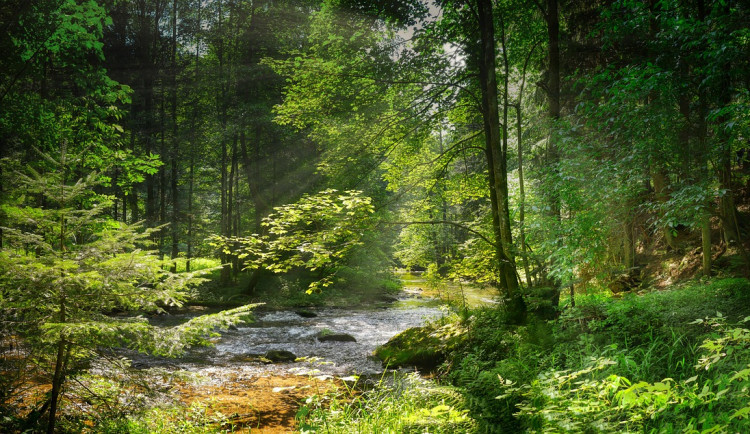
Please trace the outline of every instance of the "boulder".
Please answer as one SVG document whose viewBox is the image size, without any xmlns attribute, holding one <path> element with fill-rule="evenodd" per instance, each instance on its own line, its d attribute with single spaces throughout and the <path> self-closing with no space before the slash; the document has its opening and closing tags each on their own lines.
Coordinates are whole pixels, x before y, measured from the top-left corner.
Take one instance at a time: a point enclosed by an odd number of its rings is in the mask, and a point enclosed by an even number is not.
<svg viewBox="0 0 750 434">
<path fill-rule="evenodd" d="M 295 313 L 301 317 L 306 318 L 313 318 L 318 316 L 317 314 L 313 312 L 308 310 L 300 309 L 301 310 L 296 310 Z"/>
<path fill-rule="evenodd" d="M 297 356 L 291 352 L 283 350 L 270 350 L 263 355 L 264 358 L 269 360 L 274 363 L 293 362 L 296 360 Z"/>
<path fill-rule="evenodd" d="M 352 336 L 348 334 L 342 333 L 332 333 L 322 334 L 322 333 L 317 336 L 318 341 L 323 342 L 356 342 L 356 339 Z"/>
<path fill-rule="evenodd" d="M 448 354 L 460 345 L 466 335 L 466 327 L 456 323 L 450 323 L 442 326 L 431 324 L 421 327 L 410 328 L 392 338 L 385 344 L 377 348 L 374 353 L 375 357 L 382 361 L 383 365 L 391 368 L 409 366 L 415 367 L 422 372 L 429 372 L 434 370 L 445 361 Z"/>
<path fill-rule="evenodd" d="M 377 297 L 377 299 L 378 301 L 386 303 L 394 303 L 400 301 L 396 298 L 391 296 L 385 295 L 381 295 Z"/>
</svg>

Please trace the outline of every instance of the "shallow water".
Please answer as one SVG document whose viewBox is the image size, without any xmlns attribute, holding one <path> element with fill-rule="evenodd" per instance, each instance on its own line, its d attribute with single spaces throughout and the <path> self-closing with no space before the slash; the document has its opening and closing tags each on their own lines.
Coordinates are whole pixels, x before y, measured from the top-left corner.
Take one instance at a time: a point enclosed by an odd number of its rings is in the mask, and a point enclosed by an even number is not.
<svg viewBox="0 0 750 434">
<path fill-rule="evenodd" d="M 395 302 L 373 308 L 334 308 L 306 309 L 319 315 L 313 318 L 304 318 L 292 311 L 263 311 L 255 313 L 255 322 L 222 333 L 220 338 L 214 339 L 214 346 L 190 349 L 184 356 L 174 359 L 158 358 L 132 354 L 133 365 L 140 368 L 163 366 L 197 372 L 214 378 L 230 372 L 239 378 L 266 374 L 283 374 L 344 376 L 349 375 L 372 375 L 383 371 L 380 361 L 373 358 L 372 353 L 375 349 L 403 330 L 421 325 L 426 321 L 440 317 L 446 312 L 437 300 L 415 294 L 403 293 Z M 290 351 L 303 360 L 289 363 L 266 364 L 253 360 L 253 356 L 261 355 L 271 350 L 283 350 Z M 211 312 L 204 311 L 177 315 L 166 315 L 152 319 L 153 325 L 172 326 L 200 314 Z M 316 337 L 323 329 L 335 333 L 345 333 L 354 337 L 357 342 L 319 342 Z"/>
<path fill-rule="evenodd" d="M 222 333 L 219 338 L 214 339 L 214 346 L 193 348 L 180 358 L 170 359 L 130 354 L 134 366 L 139 368 L 162 367 L 191 371 L 219 381 L 226 381 L 228 377 L 239 380 L 265 375 L 285 375 L 289 374 L 322 376 L 373 375 L 384 371 L 380 361 L 372 356 L 373 351 L 398 333 L 444 315 L 447 311 L 442 301 L 423 295 L 432 294 L 419 274 L 400 273 L 405 288 L 393 303 L 351 308 L 309 308 L 318 316 L 306 319 L 293 311 L 257 311 L 254 322 Z M 449 284 L 442 287 L 440 295 L 444 298 L 459 297 L 471 306 L 497 302 L 494 297 L 495 291 L 458 284 Z M 193 312 L 174 315 L 165 315 L 150 319 L 153 325 L 166 327 L 178 324 L 198 315 L 214 312 L 218 310 L 196 308 Z M 299 359 L 295 362 L 270 364 L 260 363 L 256 357 L 272 350 L 292 351 Z M 357 342 L 319 342 L 316 335 L 325 330 L 334 333 L 345 333 L 354 337 Z"/>
<path fill-rule="evenodd" d="M 437 288 L 431 288 L 421 272 L 410 272 L 400 271 L 398 275 L 404 286 L 404 291 L 408 293 L 421 294 L 427 294 L 453 303 L 459 306 L 465 305 L 469 307 L 478 307 L 484 305 L 496 304 L 500 302 L 497 290 L 490 288 L 484 288 L 473 285 L 467 282 L 455 281 L 449 281 L 441 282 Z"/>
</svg>

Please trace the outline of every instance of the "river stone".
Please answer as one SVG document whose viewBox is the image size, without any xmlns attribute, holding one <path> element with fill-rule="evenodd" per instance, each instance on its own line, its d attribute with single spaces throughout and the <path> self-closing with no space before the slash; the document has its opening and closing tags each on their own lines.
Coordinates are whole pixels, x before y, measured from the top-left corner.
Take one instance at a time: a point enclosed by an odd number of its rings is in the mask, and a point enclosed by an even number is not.
<svg viewBox="0 0 750 434">
<path fill-rule="evenodd" d="M 289 362 L 293 362 L 296 360 L 297 356 L 291 352 L 283 350 L 271 350 L 266 352 L 263 357 L 269 360 L 274 363 Z"/>
<path fill-rule="evenodd" d="M 382 295 L 378 297 L 378 299 L 379 301 L 387 303 L 394 303 L 400 301 L 396 298 L 391 296 L 386 295 Z"/>
<path fill-rule="evenodd" d="M 318 341 L 323 342 L 356 342 L 356 339 L 352 336 L 348 334 L 342 333 L 331 333 L 333 334 L 318 335 L 317 337 Z"/>
<path fill-rule="evenodd" d="M 313 318 L 318 316 L 317 314 L 311 311 L 307 310 L 299 309 L 301 310 L 296 310 L 295 313 L 301 317 L 306 318 Z"/>
<path fill-rule="evenodd" d="M 435 370 L 440 364 L 444 362 L 449 354 L 462 345 L 467 334 L 466 326 L 458 323 L 451 323 L 444 325 L 430 324 L 420 327 L 409 328 L 393 337 L 385 344 L 376 348 L 373 355 L 382 361 L 383 366 L 393 367 L 415 367 L 422 372 L 430 372 Z"/>
</svg>

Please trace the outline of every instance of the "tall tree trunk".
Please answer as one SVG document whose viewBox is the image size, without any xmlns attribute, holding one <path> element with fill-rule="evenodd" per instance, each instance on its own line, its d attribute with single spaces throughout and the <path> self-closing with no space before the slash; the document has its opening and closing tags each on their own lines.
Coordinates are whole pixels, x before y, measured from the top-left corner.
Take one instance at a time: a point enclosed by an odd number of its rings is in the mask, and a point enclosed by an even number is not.
<svg viewBox="0 0 750 434">
<path fill-rule="evenodd" d="M 479 58 L 480 82 L 482 97 L 482 107 L 485 129 L 485 139 L 486 147 L 490 150 L 491 158 L 489 168 L 494 177 L 494 184 L 492 188 L 495 192 L 497 203 L 497 214 L 499 226 L 501 251 L 500 265 L 501 279 L 505 284 L 504 288 L 506 297 L 511 300 L 520 300 L 519 289 L 512 249 L 512 235 L 511 231 L 508 204 L 507 170 L 502 148 L 502 140 L 499 122 L 497 86 L 496 80 L 495 63 L 496 52 L 495 47 L 493 12 L 491 0 L 478 0 L 478 13 L 481 42 L 481 54 Z M 516 310 L 525 310 L 522 301 L 511 307 Z"/>
<path fill-rule="evenodd" d="M 522 259 L 527 286 L 532 286 L 533 284 L 528 257 L 528 251 L 525 232 L 525 199 L 526 201 L 525 191 L 523 141 L 522 116 L 522 110 L 523 94 L 525 86 L 527 69 L 529 63 L 532 55 L 539 43 L 536 43 L 529 51 L 523 65 L 521 80 L 516 108 L 516 121 L 518 154 L 519 198 L 519 235 L 521 246 Z"/>
<path fill-rule="evenodd" d="M 549 77 L 548 88 L 548 111 L 550 119 L 554 121 L 559 120 L 561 111 L 560 104 L 560 61 L 559 38 L 559 21 L 558 0 L 547 0 L 547 7 L 546 16 L 548 36 Z"/>
<path fill-rule="evenodd" d="M 220 90 L 218 103 L 221 126 L 221 166 L 220 170 L 221 176 L 221 208 L 220 231 L 225 236 L 228 222 L 227 217 L 227 145 L 226 141 L 227 129 L 227 90 L 227 78 L 225 78 L 223 37 L 218 43 L 217 53 L 219 64 L 219 72 Z M 227 253 L 222 252 L 221 255 L 222 268 L 220 276 L 220 283 L 223 285 L 228 285 L 231 278 L 231 272 Z M 218 5 L 218 31 L 220 35 L 223 30 L 223 1 L 219 0 Z"/>
<path fill-rule="evenodd" d="M 559 150 L 557 146 L 556 125 L 561 115 L 560 82 L 560 59 L 559 36 L 559 17 L 558 0 L 547 0 L 547 10 L 546 17 L 548 36 L 548 60 L 549 64 L 548 93 L 548 115 L 551 122 L 549 137 L 547 144 L 547 163 L 556 173 L 559 169 Z M 549 191 L 547 200 L 550 202 L 550 215 L 559 223 L 561 219 L 561 206 L 559 198 L 554 192 Z"/>
<path fill-rule="evenodd" d="M 171 230 L 172 240 L 171 259 L 174 260 L 178 257 L 179 251 L 178 221 L 179 217 L 178 176 L 179 143 L 178 130 L 177 103 L 177 28 L 177 0 L 173 0 L 172 11 L 172 37 L 171 70 L 171 105 L 172 127 L 171 178 L 172 211 L 171 222 Z M 176 262 L 173 262 L 172 271 L 176 273 Z"/>
<path fill-rule="evenodd" d="M 131 212 L 131 223 L 136 223 L 139 219 L 138 200 L 137 189 L 135 185 L 130 186 L 131 191 L 128 193 L 127 198 Z M 130 146 L 132 151 L 136 153 L 135 129 L 131 131 L 130 140 Z M 127 206 L 125 206 L 125 199 L 123 202 L 123 222 L 127 222 Z"/>
<path fill-rule="evenodd" d="M 220 231 L 222 235 L 227 235 L 228 216 L 227 189 L 227 145 L 225 141 L 222 141 L 221 150 L 221 210 Z M 230 267 L 228 255 L 222 251 L 221 256 L 222 268 L 220 276 L 220 281 L 222 285 L 227 285 L 230 281 Z"/>
<path fill-rule="evenodd" d="M 724 240 L 727 245 L 741 242 L 736 208 L 734 198 L 734 186 L 732 180 L 732 154 L 731 134 L 727 130 L 727 125 L 731 119 L 729 113 L 719 116 L 718 136 L 720 149 L 718 170 L 719 186 L 721 190 L 725 192 L 720 198 L 720 215 Z M 719 88 L 719 104 L 722 109 L 731 103 L 731 82 L 729 73 L 730 67 L 729 60 L 722 65 L 722 76 Z"/>
<path fill-rule="evenodd" d="M 633 226 L 633 218 L 628 211 L 623 228 L 624 235 L 623 242 L 623 265 L 629 273 L 635 266 L 635 240 Z"/>
<path fill-rule="evenodd" d="M 193 242 L 193 222 L 194 218 L 193 213 L 194 187 L 195 155 L 197 147 L 196 128 L 191 128 L 190 141 L 191 147 L 189 161 L 188 197 L 187 234 L 186 271 L 191 271 L 191 266 Z M 197 9 L 197 29 L 195 34 L 194 77 L 194 85 L 198 87 L 199 81 L 200 37 L 201 22 L 201 2 L 198 2 Z M 193 100 L 192 120 L 194 125 L 198 125 L 198 99 Z"/>
<path fill-rule="evenodd" d="M 256 162 L 251 159 L 246 138 L 245 128 L 241 129 L 240 134 L 240 150 L 251 199 L 254 207 L 254 230 L 256 234 L 263 234 L 264 230 L 261 224 L 264 211 L 266 204 L 262 198 L 258 187 L 260 172 L 256 170 L 259 164 L 259 151 L 260 147 L 258 143 L 261 139 L 261 129 L 260 124 L 256 124 L 255 138 L 256 142 L 255 151 Z M 257 268 L 252 271 L 246 290 L 247 294 L 253 294 L 263 272 L 263 268 Z"/>
<path fill-rule="evenodd" d="M 48 434 L 54 434 L 58 403 L 64 379 L 64 372 L 65 368 L 64 363 L 67 344 L 65 337 L 61 332 L 59 338 L 51 391 L 49 417 L 47 431 Z M 66 256 L 65 242 L 67 228 L 65 214 L 63 210 L 68 206 L 65 196 L 65 190 L 66 146 L 64 141 L 61 147 L 61 165 L 63 166 L 62 179 L 60 185 L 60 204 L 59 209 L 61 210 L 59 218 L 59 251 L 60 259 L 65 260 Z M 59 307 L 58 320 L 60 324 L 64 324 L 67 320 L 66 309 L 67 309 L 65 287 L 62 286 L 57 289 L 60 291 L 58 303 Z M 61 276 L 64 280 L 66 271 L 61 270 Z"/>
<path fill-rule="evenodd" d="M 147 74 L 144 79 L 145 95 L 144 109 L 145 121 L 143 135 L 145 155 L 151 155 L 154 151 L 153 134 L 155 129 L 154 86 L 154 79 Z M 146 207 L 145 212 L 146 226 L 151 227 L 155 225 L 156 206 L 155 205 L 155 176 L 151 174 L 145 175 L 146 191 Z M 166 170 L 162 166 L 161 171 Z"/>
<path fill-rule="evenodd" d="M 708 147 L 707 124 L 707 97 L 705 88 L 702 86 L 698 86 L 698 127 L 697 129 L 699 148 L 696 152 L 692 152 L 697 160 L 698 171 L 701 175 L 701 181 L 708 182 L 709 178 L 709 164 L 708 157 L 710 154 Z M 711 201 L 707 200 L 705 204 L 700 217 L 702 256 L 702 268 L 703 276 L 711 276 L 712 254 L 711 250 L 712 246 L 710 220 L 710 211 L 712 207 Z M 707 17 L 705 4 L 704 0 L 698 0 L 697 5 L 699 22 L 705 23 Z M 705 78 L 702 73 L 699 77 L 701 81 Z"/>
<path fill-rule="evenodd" d="M 137 190 L 134 185 L 131 192 L 129 196 L 131 219 L 131 224 L 139 221 L 140 217 L 138 205 L 138 195 Z"/>
<path fill-rule="evenodd" d="M 122 201 L 122 220 L 120 220 L 124 223 L 127 223 L 127 204 L 128 196 L 125 195 L 125 192 L 123 192 Z"/>
<path fill-rule="evenodd" d="M 238 136 L 236 132 L 233 135 L 232 147 L 231 151 L 229 175 L 228 182 L 227 205 L 227 210 L 225 234 L 228 237 L 233 236 L 234 215 L 236 211 L 234 208 L 236 191 L 234 187 L 236 174 L 235 170 L 237 157 L 237 146 Z M 229 259 L 231 260 L 231 271 L 235 277 L 238 273 L 236 255 L 232 255 Z"/>
<path fill-rule="evenodd" d="M 160 177 L 159 188 L 160 203 L 159 206 L 159 224 L 164 224 L 167 218 L 166 213 L 167 183 L 166 170 L 162 167 L 159 172 Z M 160 132 L 160 154 L 161 158 L 166 158 L 167 154 L 167 149 L 165 131 L 166 116 L 165 103 L 166 98 L 162 94 L 162 100 L 160 106 L 160 121 L 161 125 Z M 165 229 L 161 229 L 159 232 L 159 248 L 160 256 L 163 260 L 164 255 Z"/>
<path fill-rule="evenodd" d="M 670 193 L 669 180 L 663 164 L 658 155 L 654 155 L 652 159 L 649 169 L 654 189 L 656 200 L 663 206 L 669 199 Z M 652 40 L 656 38 L 659 31 L 659 23 L 657 18 L 661 11 L 657 10 L 658 5 L 658 0 L 647 0 L 649 11 L 649 35 Z M 662 231 L 666 245 L 666 251 L 673 250 L 677 248 L 671 226 L 665 226 Z M 657 101 L 659 97 L 656 91 L 652 91 L 648 97 L 648 105 Z M 651 52 L 650 55 L 653 59 L 661 53 Z"/>
<path fill-rule="evenodd" d="M 187 233 L 186 271 L 191 271 L 192 250 L 193 244 L 193 204 L 194 182 L 194 158 L 191 152 L 189 163 L 188 197 Z"/>
</svg>

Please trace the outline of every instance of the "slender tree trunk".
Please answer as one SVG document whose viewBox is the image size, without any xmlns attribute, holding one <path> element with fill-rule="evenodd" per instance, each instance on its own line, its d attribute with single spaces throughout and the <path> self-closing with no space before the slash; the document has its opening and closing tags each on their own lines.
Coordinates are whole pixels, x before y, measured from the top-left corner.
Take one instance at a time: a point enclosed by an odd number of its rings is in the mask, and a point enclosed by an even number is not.
<svg viewBox="0 0 750 434">
<path fill-rule="evenodd" d="M 64 365 L 65 355 L 67 351 L 67 344 L 64 338 L 61 335 L 58 345 L 55 366 L 55 370 L 53 376 L 52 386 L 50 398 L 50 402 L 49 417 L 47 431 L 48 434 L 54 434 L 58 404 L 64 379 L 64 373 L 65 367 Z M 65 308 L 64 301 L 61 304 L 61 317 L 64 319 L 60 322 L 64 322 Z"/>
<path fill-rule="evenodd" d="M 237 156 L 237 146 L 238 136 L 235 131 L 233 138 L 230 161 L 230 165 L 228 182 L 227 205 L 227 210 L 225 234 L 226 236 L 231 237 L 233 234 L 234 215 L 235 211 L 234 209 L 236 190 L 234 189 L 236 172 L 235 171 Z M 231 269 L 232 275 L 236 276 L 238 272 L 237 268 L 236 255 L 232 255 L 229 259 L 231 260 Z"/>
<path fill-rule="evenodd" d="M 178 132 L 177 101 L 177 26 L 177 0 L 173 0 L 172 9 L 172 26 L 171 81 L 171 93 L 172 139 L 171 172 L 171 185 L 172 207 L 171 230 L 172 240 L 171 259 L 177 259 L 179 252 L 178 222 L 179 216 L 178 175 L 179 141 Z M 176 273 L 176 262 L 173 262 L 172 271 Z"/>
<path fill-rule="evenodd" d="M 532 286 L 533 284 L 528 257 L 528 252 L 525 231 L 525 199 L 526 201 L 525 191 L 523 141 L 522 116 L 522 110 L 523 94 L 525 86 L 527 68 L 532 55 L 538 44 L 537 42 L 529 51 L 525 60 L 522 72 L 521 82 L 516 109 L 517 144 L 518 148 L 518 154 L 519 198 L 519 235 L 521 246 L 522 259 L 527 286 Z"/>
<path fill-rule="evenodd" d="M 153 139 L 152 135 L 154 127 L 154 108 L 153 81 L 149 78 L 146 85 L 152 88 L 146 91 L 146 113 L 147 119 L 144 132 L 145 150 L 146 155 L 150 155 L 154 152 Z M 156 208 L 155 203 L 155 176 L 151 174 L 145 175 L 146 191 L 146 211 L 145 209 L 146 226 L 151 227 L 155 225 L 155 212 Z M 160 170 L 162 172 L 165 170 L 163 166 Z"/>
<path fill-rule="evenodd" d="M 125 195 L 125 192 L 123 192 L 122 201 L 122 220 L 120 220 L 124 223 L 127 223 L 127 204 L 128 196 Z"/>
<path fill-rule="evenodd" d="M 522 129 L 521 99 L 519 95 L 519 100 L 516 112 L 517 139 L 518 143 L 518 157 L 519 195 L 519 241 L 521 245 L 522 262 L 527 286 L 533 286 L 533 282 L 530 271 L 530 267 L 528 257 L 528 251 L 526 243 L 525 226 L 525 190 L 523 166 L 523 152 Z"/>
<path fill-rule="evenodd" d="M 113 199 L 112 216 L 115 221 L 117 221 L 119 217 L 119 213 L 118 206 L 119 202 L 118 191 L 118 179 L 119 169 L 115 168 L 112 180 L 112 193 Z M 2 230 L 0 225 L 0 250 L 2 247 Z M 0 196 L 2 196 L 2 192 L 3 188 L 0 183 Z M 0 179 L 2 179 L 2 172 L 0 168 Z M 0 158 L 2 157 L 0 154 Z"/>
<path fill-rule="evenodd" d="M 492 152 L 489 148 L 485 147 L 485 152 L 488 163 L 488 178 L 490 190 L 490 199 L 494 240 L 494 251 L 498 265 L 499 279 L 498 283 L 503 290 L 508 286 L 505 275 L 502 271 L 502 264 L 505 258 L 504 252 L 502 246 L 502 238 L 500 226 L 500 218 L 498 212 L 499 208 L 495 186 L 495 179 L 494 162 Z M 485 124 L 485 135 L 488 128 Z"/>
<path fill-rule="evenodd" d="M 130 205 L 131 213 L 131 223 L 139 222 L 140 218 L 138 204 L 138 195 L 137 190 L 134 185 L 129 196 Z"/>
<path fill-rule="evenodd" d="M 67 344 L 65 337 L 61 332 L 57 347 L 57 352 L 50 399 L 50 406 L 47 433 L 53 434 L 56 422 L 56 416 L 58 404 L 64 378 L 64 362 Z M 60 194 L 59 239 L 59 254 L 61 260 L 65 260 L 66 256 L 65 242 L 66 234 L 66 220 L 64 210 L 68 205 L 65 196 L 65 186 L 66 178 L 64 174 L 66 166 L 66 146 L 64 142 L 61 146 L 61 165 L 63 168 L 63 174 L 60 186 Z M 60 324 L 64 324 L 67 320 L 66 309 L 66 300 L 65 287 L 61 286 L 56 289 L 60 291 L 58 303 L 59 305 L 58 320 Z M 61 276 L 64 280 L 66 271 L 61 269 Z"/>
<path fill-rule="evenodd" d="M 712 264 L 711 251 L 712 244 L 711 241 L 711 232 L 709 214 L 704 212 L 701 219 L 702 253 L 702 271 L 704 276 L 711 276 L 711 262 Z"/>
<path fill-rule="evenodd" d="M 189 164 L 188 196 L 187 235 L 186 271 L 191 271 L 191 266 L 193 242 L 193 223 L 194 177 L 196 145 L 196 128 L 191 129 L 190 141 L 191 147 L 190 151 Z M 197 9 L 197 26 L 195 42 L 194 86 L 198 86 L 199 80 L 200 39 L 201 19 L 201 2 L 198 2 Z M 194 126 L 198 124 L 198 114 L 197 109 L 199 101 L 196 97 L 193 102 L 192 118 Z"/>
<path fill-rule="evenodd" d="M 225 141 L 222 141 L 221 156 L 221 212 L 220 231 L 223 235 L 227 235 L 228 215 L 227 190 L 227 172 L 226 168 L 227 164 L 227 145 Z M 222 268 L 220 278 L 220 280 L 223 285 L 227 285 L 230 280 L 230 268 L 228 255 L 222 251 L 221 256 Z"/>
<path fill-rule="evenodd" d="M 260 195 L 258 184 L 260 175 L 259 171 L 252 168 L 257 168 L 259 163 L 259 147 L 258 143 L 261 139 L 261 129 L 259 124 L 257 124 L 255 134 L 256 145 L 255 147 L 255 163 L 251 160 L 246 137 L 245 128 L 241 129 L 239 138 L 240 142 L 240 150 L 251 199 L 254 207 L 254 230 L 256 234 L 262 234 L 264 230 L 261 224 L 265 205 Z M 252 271 L 246 290 L 247 294 L 253 294 L 263 272 L 263 268 L 257 268 Z"/>
<path fill-rule="evenodd" d="M 720 142 L 719 171 L 718 176 L 720 189 L 725 192 L 720 198 L 720 213 L 724 240 L 727 245 L 741 242 L 736 207 L 734 199 L 734 186 L 732 180 L 732 150 L 730 133 L 726 132 L 726 126 L 730 120 L 730 114 L 723 114 L 719 120 L 719 138 Z M 720 106 L 725 107 L 731 103 L 729 72 L 729 61 L 723 67 L 724 70 L 722 82 L 720 86 Z"/>
<path fill-rule="evenodd" d="M 560 59 L 559 36 L 559 17 L 558 0 L 547 0 L 547 12 L 546 16 L 548 36 L 548 56 L 549 66 L 548 97 L 548 115 L 551 122 L 549 137 L 547 144 L 547 163 L 556 173 L 559 169 L 559 151 L 557 145 L 556 124 L 561 115 L 560 82 Z M 550 204 L 550 215 L 559 223 L 561 220 L 561 206 L 559 198 L 555 193 L 550 191 L 547 198 Z"/>
<path fill-rule="evenodd" d="M 194 158 L 192 153 L 190 157 L 189 168 L 188 195 L 187 236 L 186 271 L 191 271 L 191 265 L 193 241 L 193 203 L 194 181 Z"/>
<path fill-rule="evenodd" d="M 623 263 L 627 271 L 630 272 L 635 266 L 635 243 L 633 229 L 633 219 L 631 215 L 627 215 L 623 228 L 624 235 L 623 244 Z"/>
<path fill-rule="evenodd" d="M 139 219 L 138 204 L 138 200 L 137 189 L 135 185 L 130 186 L 131 190 L 127 196 L 127 200 L 130 202 L 131 214 L 131 223 L 136 223 Z M 131 131 L 130 140 L 130 145 L 131 149 L 134 153 L 138 151 L 136 149 L 135 132 L 135 128 Z M 127 222 L 127 207 L 123 199 L 123 222 Z"/>
<path fill-rule="evenodd" d="M 159 190 L 160 201 L 159 210 L 159 224 L 165 223 L 167 218 L 166 213 L 167 182 L 166 171 L 162 167 L 159 172 L 160 177 Z M 160 132 L 160 154 L 161 158 L 166 158 L 167 154 L 167 150 L 165 132 L 166 115 L 165 108 L 165 99 L 163 95 L 160 107 L 160 121 L 161 125 Z M 160 256 L 163 260 L 164 255 L 165 229 L 161 229 L 159 232 L 159 248 Z"/>
<path fill-rule="evenodd" d="M 221 186 L 221 211 L 220 232 L 225 236 L 228 222 L 227 217 L 227 153 L 228 153 L 226 140 L 227 128 L 227 90 L 227 79 L 225 76 L 223 39 L 219 39 L 217 53 L 219 64 L 219 69 L 220 91 L 218 105 L 219 103 L 219 112 L 222 129 L 221 140 Z M 227 286 L 230 282 L 231 272 L 227 254 L 222 252 L 221 255 L 222 268 L 220 276 L 220 283 Z M 218 5 L 218 30 L 220 34 L 223 32 L 223 2 L 219 0 Z"/>
<path fill-rule="evenodd" d="M 481 42 L 481 54 L 479 59 L 480 83 L 482 94 L 486 146 L 489 148 L 492 159 L 489 168 L 494 174 L 494 189 L 497 202 L 497 214 L 499 221 L 500 243 L 502 247 L 500 268 L 506 297 L 511 300 L 520 299 L 519 289 L 512 249 L 512 240 L 508 204 L 507 169 L 502 150 L 502 139 L 501 135 L 498 108 L 498 100 L 495 67 L 495 46 L 493 13 L 491 0 L 478 0 L 478 13 Z M 512 309 L 519 310 L 526 310 L 520 303 Z"/>
<path fill-rule="evenodd" d="M 558 0 L 547 0 L 547 10 L 546 17 L 547 21 L 548 39 L 549 75 L 548 94 L 549 109 L 549 117 L 554 121 L 558 120 L 560 116 L 560 62 L 559 39 L 559 21 Z"/>
<path fill-rule="evenodd" d="M 240 177 L 239 170 L 239 159 L 236 146 L 233 152 L 233 158 L 235 177 L 235 182 L 234 195 L 235 199 L 234 212 L 234 226 L 232 231 L 234 236 L 239 236 L 240 232 L 240 218 L 241 214 L 240 205 L 241 204 L 240 197 L 240 185 L 239 181 Z"/>
<path fill-rule="evenodd" d="M 708 181 L 709 177 L 708 158 L 710 151 L 708 147 L 707 122 L 706 118 L 707 114 L 707 97 L 705 88 L 702 86 L 698 86 L 698 136 L 699 148 L 698 152 L 693 152 L 697 160 L 697 164 L 701 175 L 701 181 Z M 702 269 L 703 275 L 707 277 L 711 275 L 712 258 L 712 245 L 710 220 L 712 204 L 709 199 L 705 204 L 700 218 L 702 250 Z M 697 5 L 699 22 L 706 22 L 706 9 L 704 0 L 698 0 Z M 705 78 L 702 73 L 699 77 L 701 81 Z"/>
<path fill-rule="evenodd" d="M 664 205 L 669 199 L 669 191 L 667 185 L 667 176 L 661 167 L 658 167 L 658 162 L 651 166 L 651 176 L 655 194 L 657 201 Z M 677 248 L 671 226 L 668 226 L 663 228 L 663 234 L 666 242 L 667 250 L 673 250 Z"/>
<path fill-rule="evenodd" d="M 571 303 L 571 307 L 575 307 L 575 287 L 573 283 L 572 285 L 571 283 L 569 292 Z"/>
<path fill-rule="evenodd" d="M 658 155 L 654 155 L 649 168 L 656 200 L 663 206 L 669 199 L 670 194 L 667 174 L 661 161 Z M 651 39 L 654 39 L 659 31 L 659 23 L 656 17 L 662 12 L 656 9 L 659 5 L 657 0 L 647 0 L 649 11 L 649 35 Z M 677 249 L 673 233 L 673 228 L 669 226 L 665 226 L 662 231 L 666 245 L 666 251 Z M 654 90 L 648 95 L 648 104 L 652 104 L 659 98 Z M 655 58 L 660 54 L 652 51 L 650 55 Z"/>
</svg>

